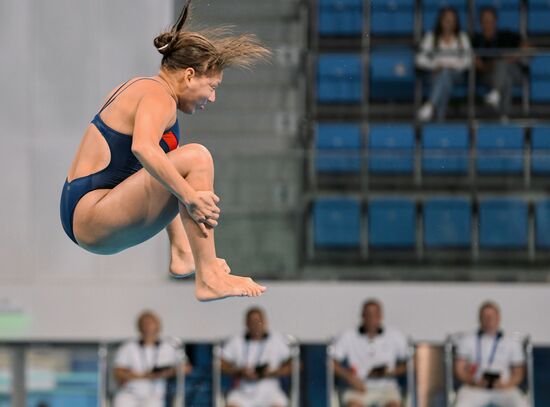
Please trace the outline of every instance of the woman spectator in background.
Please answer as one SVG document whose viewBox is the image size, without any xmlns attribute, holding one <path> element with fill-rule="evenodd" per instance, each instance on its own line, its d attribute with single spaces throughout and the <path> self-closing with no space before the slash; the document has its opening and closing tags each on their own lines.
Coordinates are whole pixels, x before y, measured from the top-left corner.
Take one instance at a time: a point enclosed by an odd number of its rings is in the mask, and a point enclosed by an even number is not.
<svg viewBox="0 0 550 407">
<path fill-rule="evenodd" d="M 416 63 L 419 68 L 430 73 L 431 85 L 430 96 L 418 112 L 418 120 L 423 121 L 430 121 L 435 113 L 437 120 L 442 122 L 445 118 L 448 104 L 453 88 L 463 80 L 463 73 L 470 68 L 471 60 L 471 47 L 468 35 L 460 30 L 460 25 L 457 11 L 451 7 L 445 7 L 440 10 L 434 31 L 426 33 L 420 45 L 420 50 L 416 58 Z"/>
</svg>

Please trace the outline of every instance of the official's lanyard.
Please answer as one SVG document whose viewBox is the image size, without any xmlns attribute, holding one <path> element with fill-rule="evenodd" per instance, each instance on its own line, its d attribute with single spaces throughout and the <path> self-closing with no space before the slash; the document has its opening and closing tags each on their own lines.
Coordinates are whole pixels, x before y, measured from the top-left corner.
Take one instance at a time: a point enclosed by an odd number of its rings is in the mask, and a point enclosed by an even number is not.
<svg viewBox="0 0 550 407">
<path fill-rule="evenodd" d="M 501 333 L 497 333 L 494 341 L 490 355 L 489 354 L 488 367 L 489 367 L 493 364 L 497 349 L 499 341 L 500 340 L 502 335 Z M 480 366 L 482 362 L 482 358 L 481 341 L 482 334 L 478 334 L 477 340 L 476 357 L 477 366 Z"/>
<path fill-rule="evenodd" d="M 245 366 L 255 366 L 259 365 L 265 350 L 267 339 L 268 338 L 264 338 L 259 345 L 257 355 L 256 362 L 253 364 L 249 364 L 248 358 L 250 349 L 250 340 L 245 340 L 244 353 L 244 362 Z"/>
<path fill-rule="evenodd" d="M 145 350 L 145 345 L 139 345 L 139 352 L 141 360 L 142 366 L 145 372 L 149 372 L 153 370 L 156 366 L 158 361 L 159 353 L 160 343 L 158 343 L 154 345 L 153 362 L 151 366 L 149 367 L 148 368 L 147 357 Z"/>
</svg>

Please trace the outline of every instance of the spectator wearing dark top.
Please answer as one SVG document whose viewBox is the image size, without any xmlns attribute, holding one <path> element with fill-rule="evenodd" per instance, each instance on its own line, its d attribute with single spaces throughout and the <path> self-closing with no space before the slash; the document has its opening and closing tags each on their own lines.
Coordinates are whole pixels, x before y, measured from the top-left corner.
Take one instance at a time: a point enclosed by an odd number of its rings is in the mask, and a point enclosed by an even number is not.
<svg viewBox="0 0 550 407">
<path fill-rule="evenodd" d="M 496 9 L 492 7 L 481 8 L 480 15 L 481 33 L 475 35 L 472 42 L 474 49 L 478 54 L 475 61 L 478 76 L 483 84 L 489 86 L 490 90 L 485 96 L 485 102 L 496 110 L 504 121 L 510 113 L 513 86 L 522 82 L 522 65 L 521 56 L 509 51 L 527 46 L 518 34 L 510 31 L 497 29 L 498 18 Z"/>
</svg>

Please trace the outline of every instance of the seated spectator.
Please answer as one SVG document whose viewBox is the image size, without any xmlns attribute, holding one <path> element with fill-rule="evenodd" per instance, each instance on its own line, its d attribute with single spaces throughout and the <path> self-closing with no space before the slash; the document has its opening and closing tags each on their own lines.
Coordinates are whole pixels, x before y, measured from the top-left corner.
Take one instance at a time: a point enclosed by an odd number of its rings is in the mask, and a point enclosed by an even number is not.
<svg viewBox="0 0 550 407">
<path fill-rule="evenodd" d="M 525 371 L 524 362 L 524 354 L 521 343 L 513 340 L 500 330 L 500 312 L 497 304 L 489 301 L 482 304 L 479 311 L 480 330 L 465 337 L 459 342 L 454 368 L 456 377 L 462 384 L 458 392 L 455 407 L 484 407 L 488 405 L 499 407 L 527 407 L 527 403 L 517 386 L 524 380 Z"/>
<path fill-rule="evenodd" d="M 407 347 L 407 341 L 403 334 L 394 329 L 383 326 L 382 305 L 376 300 L 369 300 L 364 303 L 362 311 L 362 323 L 358 328 L 347 331 L 337 339 L 333 345 L 334 368 L 336 376 L 342 378 L 352 387 L 344 393 L 343 398 L 346 407 L 365 407 L 373 405 L 384 407 L 400 407 L 402 399 L 396 377 L 406 373 Z"/>
<path fill-rule="evenodd" d="M 431 121 L 435 110 L 437 120 L 441 122 L 445 119 L 448 103 L 454 87 L 463 81 L 464 72 L 471 66 L 471 49 L 468 36 L 460 30 L 460 24 L 457 12 L 453 7 L 445 7 L 440 10 L 434 31 L 426 33 L 420 44 L 420 50 L 417 56 L 416 61 L 418 68 L 430 73 L 431 87 L 429 99 L 418 112 L 418 120 L 423 121 Z"/>
<path fill-rule="evenodd" d="M 116 395 L 114 403 L 114 407 L 164 407 L 166 384 L 166 379 L 175 376 L 178 360 L 177 349 L 170 342 L 161 340 L 159 336 L 161 329 L 161 321 L 157 315 L 149 311 L 145 311 L 138 317 L 137 325 L 140 335 L 139 340 L 131 340 L 123 344 L 119 349 L 115 357 L 114 375 L 120 387 Z M 187 364 L 184 368 L 188 374 L 192 368 Z"/>
<path fill-rule="evenodd" d="M 474 60 L 479 81 L 489 87 L 490 91 L 485 96 L 486 103 L 496 109 L 502 119 L 506 120 L 510 112 L 512 97 L 513 84 L 521 84 L 522 76 L 522 70 L 525 64 L 520 55 L 511 53 L 510 50 L 527 47 L 526 43 L 522 41 L 519 35 L 510 31 L 503 30 L 497 31 L 497 10 L 492 7 L 486 7 L 480 10 L 480 19 L 481 33 L 474 36 L 473 41 L 474 50 L 480 53 Z M 484 51 L 493 55 L 483 55 Z"/>
<path fill-rule="evenodd" d="M 288 405 L 288 399 L 280 386 L 279 378 L 291 375 L 291 356 L 290 349 L 283 335 L 273 332 L 269 332 L 264 311 L 256 306 L 246 312 L 246 334 L 233 336 L 224 346 L 222 352 L 222 372 L 233 377 L 233 387 L 227 397 L 227 407 L 283 407 Z"/>
</svg>

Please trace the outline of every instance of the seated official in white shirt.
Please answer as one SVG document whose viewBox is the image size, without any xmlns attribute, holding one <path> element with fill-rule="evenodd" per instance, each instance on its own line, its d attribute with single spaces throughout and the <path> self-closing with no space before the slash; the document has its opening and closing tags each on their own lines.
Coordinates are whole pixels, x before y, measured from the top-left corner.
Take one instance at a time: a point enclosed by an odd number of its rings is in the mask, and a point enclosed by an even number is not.
<svg viewBox="0 0 550 407">
<path fill-rule="evenodd" d="M 174 344 L 160 339 L 161 322 L 157 315 L 149 311 L 145 311 L 138 318 L 137 325 L 140 335 L 140 339 L 126 342 L 119 348 L 115 357 L 114 368 L 114 376 L 120 386 L 115 398 L 114 407 L 164 407 L 165 403 L 166 379 L 176 376 L 176 368 L 181 361 L 182 356 L 178 356 L 178 350 Z M 191 369 L 190 365 L 182 366 L 188 374 Z"/>
<path fill-rule="evenodd" d="M 462 384 L 458 392 L 455 407 L 484 407 L 489 404 L 495 407 L 528 407 L 527 401 L 518 387 L 524 380 L 525 372 L 525 361 L 523 348 L 521 343 L 500 331 L 500 313 L 498 305 L 493 302 L 486 302 L 480 306 L 479 316 L 480 328 L 478 332 L 465 336 L 458 345 L 457 354 L 454 366 L 455 376 Z"/>
<path fill-rule="evenodd" d="M 291 375 L 291 352 L 285 337 L 279 333 L 269 332 L 264 311 L 256 306 L 246 312 L 246 325 L 247 331 L 245 335 L 236 335 L 225 343 L 222 353 L 222 372 L 232 376 L 233 380 L 232 390 L 228 394 L 226 402 L 228 407 L 285 407 L 289 404 L 288 398 L 281 388 L 279 378 Z"/>
<path fill-rule="evenodd" d="M 357 329 L 349 330 L 336 339 L 333 345 L 334 368 L 336 376 L 341 378 L 349 384 L 350 388 L 344 392 L 343 399 L 346 407 L 366 407 L 370 406 L 395 407 L 400 407 L 402 398 L 396 377 L 406 374 L 407 354 L 407 342 L 405 337 L 402 333 L 395 329 L 383 327 L 382 304 L 376 300 L 369 300 L 364 303 L 362 310 L 362 325 Z"/>
</svg>

